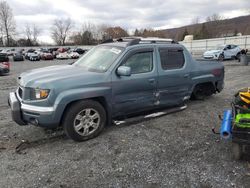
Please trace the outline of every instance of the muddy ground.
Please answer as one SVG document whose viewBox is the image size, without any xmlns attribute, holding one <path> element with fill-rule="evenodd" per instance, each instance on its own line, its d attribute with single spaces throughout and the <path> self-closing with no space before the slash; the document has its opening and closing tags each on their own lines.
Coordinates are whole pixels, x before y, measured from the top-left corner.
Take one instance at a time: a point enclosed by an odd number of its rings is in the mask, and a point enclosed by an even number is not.
<svg viewBox="0 0 250 188">
<path fill-rule="evenodd" d="M 231 143 L 220 139 L 218 135 L 214 135 L 211 131 L 212 127 L 221 125 L 217 116 L 225 109 L 230 107 L 230 102 L 234 93 L 239 89 L 250 85 L 250 67 L 240 65 L 235 61 L 224 61 L 226 71 L 225 88 L 222 92 L 203 101 L 189 101 L 187 110 L 138 123 L 132 123 L 125 125 L 115 125 L 107 127 L 100 136 L 87 142 L 77 143 L 67 138 L 61 130 L 51 131 L 33 126 L 19 126 L 11 120 L 10 112 L 7 102 L 8 93 L 15 90 L 17 85 L 16 81 L 17 75 L 25 70 L 57 64 L 64 64 L 68 61 L 43 61 L 39 62 L 11 62 L 11 75 L 0 77 L 0 188 L 11 187 L 93 187 L 180 187 L 201 187 L 205 188 L 214 187 L 250 187 L 250 161 L 248 155 L 241 161 L 235 161 L 231 155 Z M 22 141 L 27 139 L 28 143 L 24 144 L 16 152 L 16 148 Z"/>
</svg>

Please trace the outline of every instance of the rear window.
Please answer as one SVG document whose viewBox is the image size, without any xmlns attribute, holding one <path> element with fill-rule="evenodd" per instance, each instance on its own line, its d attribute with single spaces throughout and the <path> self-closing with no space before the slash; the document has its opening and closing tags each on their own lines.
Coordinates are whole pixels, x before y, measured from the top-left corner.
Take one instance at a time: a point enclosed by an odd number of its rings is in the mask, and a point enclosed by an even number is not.
<svg viewBox="0 0 250 188">
<path fill-rule="evenodd" d="M 179 69 L 183 67 L 184 65 L 185 59 L 183 54 L 183 50 L 181 49 L 159 49 L 160 56 L 162 69 L 167 70 L 175 69 Z"/>
</svg>

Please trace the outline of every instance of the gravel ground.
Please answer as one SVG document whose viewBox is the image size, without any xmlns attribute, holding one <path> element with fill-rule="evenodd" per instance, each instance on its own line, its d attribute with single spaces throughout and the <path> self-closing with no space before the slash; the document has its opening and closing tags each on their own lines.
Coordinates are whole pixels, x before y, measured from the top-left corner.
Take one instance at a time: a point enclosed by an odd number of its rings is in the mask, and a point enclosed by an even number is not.
<svg viewBox="0 0 250 188">
<path fill-rule="evenodd" d="M 231 155 L 231 143 L 222 140 L 211 132 L 211 128 L 220 125 L 218 114 L 222 114 L 224 109 L 229 108 L 233 94 L 239 89 L 250 85 L 250 66 L 241 66 L 235 61 L 224 61 L 226 71 L 225 88 L 222 92 L 203 101 L 190 101 L 186 110 L 138 123 L 122 125 L 115 125 L 107 127 L 99 137 L 82 143 L 76 143 L 66 137 L 61 130 L 52 131 L 33 126 L 19 126 L 11 120 L 10 112 L 7 102 L 8 92 L 16 90 L 16 77 L 25 70 L 57 64 L 64 64 L 69 61 L 51 61 L 29 62 L 11 62 L 11 75 L 0 77 L 0 188 L 11 187 L 98 187 L 144 187 L 148 188 L 159 187 L 201 187 L 205 188 L 214 187 L 250 187 L 250 161 L 248 155 L 243 161 L 235 161 Z M 29 141 L 21 146 L 19 152 L 15 149 L 24 139 Z"/>
</svg>

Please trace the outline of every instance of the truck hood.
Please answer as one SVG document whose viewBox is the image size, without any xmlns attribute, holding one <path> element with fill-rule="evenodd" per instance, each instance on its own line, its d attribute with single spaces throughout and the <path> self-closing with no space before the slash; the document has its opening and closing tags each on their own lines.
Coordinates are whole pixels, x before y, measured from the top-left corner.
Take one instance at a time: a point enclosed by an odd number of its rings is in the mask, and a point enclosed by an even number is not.
<svg viewBox="0 0 250 188">
<path fill-rule="evenodd" d="M 39 88 L 45 89 L 64 88 L 64 89 L 69 88 L 77 88 L 77 87 L 86 85 L 91 84 L 100 83 L 100 80 L 104 81 L 104 73 L 99 73 L 86 71 L 86 70 L 80 67 L 77 67 L 73 65 L 60 65 L 56 66 L 51 66 L 43 68 L 36 69 L 30 70 L 21 74 L 18 78 L 19 83 L 22 87 Z"/>
</svg>

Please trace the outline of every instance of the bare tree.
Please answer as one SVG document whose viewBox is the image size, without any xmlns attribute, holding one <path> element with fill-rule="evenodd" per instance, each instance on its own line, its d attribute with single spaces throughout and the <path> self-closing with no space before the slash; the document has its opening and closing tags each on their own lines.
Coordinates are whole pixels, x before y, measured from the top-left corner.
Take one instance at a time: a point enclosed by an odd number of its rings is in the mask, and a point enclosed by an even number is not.
<svg viewBox="0 0 250 188">
<path fill-rule="evenodd" d="M 3 33 L 3 29 L 4 28 L 0 27 L 0 45 L 1 47 L 5 45 L 4 44 L 3 41 L 4 43 L 3 38 L 4 34 Z"/>
<path fill-rule="evenodd" d="M 37 25 L 33 24 L 33 28 L 32 26 L 33 30 L 33 34 L 32 38 L 33 42 L 37 43 L 37 39 L 39 35 L 40 35 L 42 31 Z"/>
<path fill-rule="evenodd" d="M 110 38 L 109 37 L 106 32 L 106 30 L 110 27 L 112 26 L 110 26 L 105 24 L 101 24 L 100 26 L 99 24 L 98 30 L 100 35 L 100 39 L 102 40 L 106 40 Z"/>
<path fill-rule="evenodd" d="M 26 36 L 27 40 L 30 44 L 31 45 L 36 45 L 38 43 L 37 40 L 38 37 L 41 32 L 41 30 L 37 25 L 33 24 L 34 25 L 26 24 L 24 32 Z"/>
<path fill-rule="evenodd" d="M 216 21 L 222 20 L 225 19 L 224 17 L 218 14 L 214 13 L 213 15 L 207 17 L 206 20 L 207 22 Z"/>
<path fill-rule="evenodd" d="M 115 26 L 117 27 L 110 27 L 106 28 L 105 33 L 106 37 L 105 35 L 106 38 L 104 39 L 117 38 L 125 37 L 129 36 L 126 30 L 119 26 Z"/>
<path fill-rule="evenodd" d="M 32 31 L 30 25 L 28 24 L 26 24 L 24 32 L 26 36 L 27 40 L 31 40 L 32 35 Z"/>
<path fill-rule="evenodd" d="M 87 31 L 92 33 L 93 38 L 99 40 L 97 39 L 101 39 L 102 35 L 101 34 L 101 29 L 100 27 L 102 26 L 96 25 L 95 24 L 88 22 L 86 22 L 82 24 L 82 29 L 81 27 L 82 32 L 83 32 Z"/>
<path fill-rule="evenodd" d="M 196 16 L 198 17 L 194 17 L 191 22 L 191 24 L 196 24 L 200 23 L 200 17 Z"/>
<path fill-rule="evenodd" d="M 12 10 L 9 6 L 6 1 L 0 1 L 0 26 L 2 29 L 3 33 L 7 40 L 7 46 L 11 45 L 10 44 L 11 35 L 14 33 L 15 29 L 15 24 L 12 12 Z"/>
<path fill-rule="evenodd" d="M 58 19 L 54 20 L 53 26 L 52 26 L 51 30 L 51 34 L 52 38 L 58 46 L 59 45 L 65 45 L 65 42 L 70 32 L 73 27 L 73 23 L 71 19 L 69 18 L 67 19 Z"/>
</svg>

